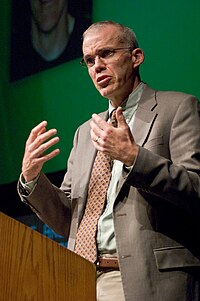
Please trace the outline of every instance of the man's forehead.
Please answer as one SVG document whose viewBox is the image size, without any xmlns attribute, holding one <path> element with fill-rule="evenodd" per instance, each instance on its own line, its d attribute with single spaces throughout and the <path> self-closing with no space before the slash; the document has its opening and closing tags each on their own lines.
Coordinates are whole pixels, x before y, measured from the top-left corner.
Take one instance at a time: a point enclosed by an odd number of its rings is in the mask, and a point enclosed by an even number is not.
<svg viewBox="0 0 200 301">
<path fill-rule="evenodd" d="M 117 32 L 116 28 L 110 28 L 107 26 L 108 27 L 104 27 L 100 28 L 101 27 L 95 28 L 93 29 L 88 32 L 83 41 L 83 51 L 84 51 L 95 48 L 100 49 L 100 48 L 116 46 L 119 42 L 118 36 L 119 38 L 119 32 Z"/>
<path fill-rule="evenodd" d="M 105 25 L 103 26 L 98 26 L 91 29 L 87 32 L 84 38 L 84 40 L 88 38 L 92 38 L 99 37 L 103 36 L 105 38 L 112 39 L 114 35 L 115 36 L 119 36 L 120 34 L 119 30 L 116 26 L 110 25 Z M 106 32 L 106 36 L 105 34 Z"/>
</svg>

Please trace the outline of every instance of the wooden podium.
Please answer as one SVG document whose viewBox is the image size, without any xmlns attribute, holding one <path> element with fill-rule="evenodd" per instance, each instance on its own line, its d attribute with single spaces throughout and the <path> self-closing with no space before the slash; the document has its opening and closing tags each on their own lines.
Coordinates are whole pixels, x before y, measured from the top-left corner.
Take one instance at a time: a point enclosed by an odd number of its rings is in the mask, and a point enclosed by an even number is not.
<svg viewBox="0 0 200 301">
<path fill-rule="evenodd" d="M 0 214 L 0 301 L 90 301 L 96 301 L 96 273 L 95 266 L 84 259 L 63 247 L 54 241 L 49 239 L 19 222 L 1 213 Z"/>
</svg>

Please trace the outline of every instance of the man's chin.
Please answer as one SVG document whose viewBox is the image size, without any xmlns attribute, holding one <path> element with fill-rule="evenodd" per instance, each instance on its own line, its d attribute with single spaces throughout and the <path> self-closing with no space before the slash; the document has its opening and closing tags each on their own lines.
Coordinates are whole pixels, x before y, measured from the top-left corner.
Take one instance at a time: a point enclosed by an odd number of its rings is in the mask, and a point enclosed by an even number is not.
<svg viewBox="0 0 200 301">
<path fill-rule="evenodd" d="M 100 94 L 104 97 L 107 98 L 109 98 L 110 94 L 111 96 L 111 91 L 108 91 L 110 90 L 106 87 L 104 88 L 102 88 L 98 89 Z"/>
</svg>

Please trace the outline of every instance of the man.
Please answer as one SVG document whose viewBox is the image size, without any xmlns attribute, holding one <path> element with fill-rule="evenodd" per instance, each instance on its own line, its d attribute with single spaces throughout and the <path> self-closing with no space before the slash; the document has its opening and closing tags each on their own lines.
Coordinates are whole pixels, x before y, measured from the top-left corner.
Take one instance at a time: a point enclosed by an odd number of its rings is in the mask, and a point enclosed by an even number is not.
<svg viewBox="0 0 200 301">
<path fill-rule="evenodd" d="M 66 0 L 61 0 L 57 1 L 53 0 L 45 1 L 34 0 L 30 0 L 31 11 L 32 15 L 32 22 L 31 26 L 32 36 L 32 41 L 34 49 L 38 52 L 43 59 L 47 61 L 51 61 L 58 58 L 64 50 L 69 40 L 70 35 L 73 31 L 75 20 L 73 16 L 68 12 L 68 4 Z"/>
<path fill-rule="evenodd" d="M 69 248 L 88 259 L 90 239 L 85 243 L 87 252 L 81 250 L 81 229 L 88 211 L 89 197 L 91 193 L 89 182 L 95 168 L 94 159 L 100 154 L 112 158 L 112 174 L 107 191 L 105 208 L 98 221 L 96 240 L 98 252 L 98 256 L 95 262 L 97 266 L 97 301 L 123 300 L 130 301 L 155 301 L 200 300 L 200 236 L 198 231 L 200 224 L 200 134 L 199 103 L 195 97 L 183 93 L 154 91 L 140 80 L 139 67 L 144 60 L 144 53 L 138 46 L 134 33 L 128 28 L 111 21 L 94 23 L 83 35 L 83 61 L 95 86 L 102 96 L 109 99 L 109 113 L 116 109 L 117 128 L 110 124 L 111 115 L 106 112 L 99 115 L 93 114 L 92 119 L 84 124 L 77 130 L 74 140 L 74 145 L 68 163 L 68 169 L 60 189 L 53 186 L 41 172 L 43 164 L 58 154 L 60 149 L 55 149 L 48 154 L 43 154 L 49 147 L 56 144 L 59 139 L 56 135 L 56 129 L 46 130 L 47 122 L 43 121 L 33 129 L 27 141 L 22 167 L 22 172 L 19 189 L 23 201 L 29 204 L 47 224 L 59 233 L 69 238 Z"/>
<path fill-rule="evenodd" d="M 11 51 L 11 80 L 15 80 L 49 68 L 54 67 L 61 63 L 69 61 L 81 56 L 81 37 L 86 28 L 91 24 L 91 20 L 92 0 L 87 0 L 87 10 L 84 3 L 75 3 L 76 7 L 73 7 L 71 1 L 65 0 L 47 0 L 43 1 L 37 0 L 26 0 L 16 4 L 13 3 L 13 23 L 11 40 L 12 44 Z"/>
</svg>

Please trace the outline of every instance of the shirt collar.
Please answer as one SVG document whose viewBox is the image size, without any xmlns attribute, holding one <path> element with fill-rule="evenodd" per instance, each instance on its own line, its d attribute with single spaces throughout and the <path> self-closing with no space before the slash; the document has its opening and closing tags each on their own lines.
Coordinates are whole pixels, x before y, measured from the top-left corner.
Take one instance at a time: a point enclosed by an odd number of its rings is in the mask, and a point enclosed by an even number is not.
<svg viewBox="0 0 200 301">
<path fill-rule="evenodd" d="M 123 113 L 126 120 L 128 122 L 130 121 L 137 108 L 138 104 L 139 101 L 145 85 L 142 81 L 133 91 L 128 97 L 128 98 L 124 100 L 124 101 L 121 105 L 122 108 L 124 112 Z M 110 101 L 109 102 L 109 117 L 111 113 L 112 112 L 114 108 L 115 109 L 112 105 Z"/>
</svg>

